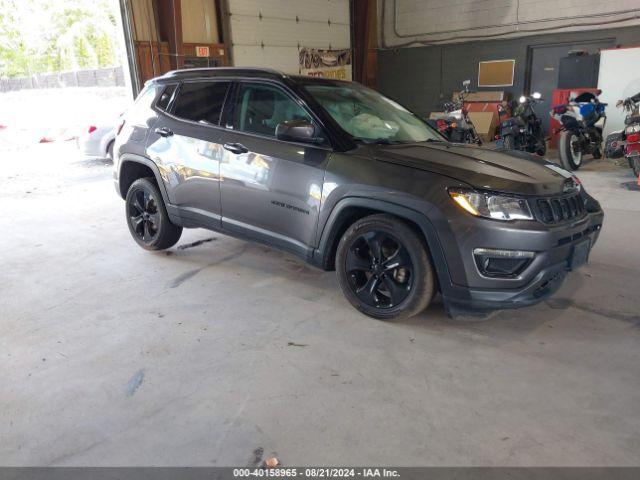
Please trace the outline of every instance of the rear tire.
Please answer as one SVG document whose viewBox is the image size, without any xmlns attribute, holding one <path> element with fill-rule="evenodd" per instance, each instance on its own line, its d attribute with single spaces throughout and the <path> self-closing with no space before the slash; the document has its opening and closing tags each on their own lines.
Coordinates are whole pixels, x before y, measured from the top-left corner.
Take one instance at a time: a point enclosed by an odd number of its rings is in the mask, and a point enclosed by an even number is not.
<svg viewBox="0 0 640 480">
<path fill-rule="evenodd" d="M 640 156 L 634 156 L 632 162 L 632 167 L 635 177 L 640 177 Z"/>
<path fill-rule="evenodd" d="M 161 250 L 169 248 L 177 243 L 181 236 L 182 228 L 171 223 L 161 194 L 153 178 L 140 178 L 132 183 L 125 198 L 125 204 L 126 218 L 130 233 L 138 245 L 147 250 Z"/>
<path fill-rule="evenodd" d="M 429 304 L 434 293 L 434 279 L 433 268 L 424 242 L 408 225 L 398 218 L 384 214 L 377 214 L 360 219 L 350 226 L 339 242 L 336 257 L 336 270 L 340 286 L 348 301 L 357 309 L 366 315 L 378 319 L 408 318 L 424 310 Z"/>
<path fill-rule="evenodd" d="M 560 160 L 563 167 L 568 170 L 575 170 L 579 169 L 582 163 L 582 152 L 575 153 L 573 150 L 573 143 L 579 139 L 574 133 L 564 131 L 560 136 L 559 149 Z"/>
<path fill-rule="evenodd" d="M 114 145 L 115 141 L 113 139 L 108 145 L 106 151 L 107 155 L 107 159 L 113 161 L 114 156 L 113 155 L 114 149 Z"/>
</svg>

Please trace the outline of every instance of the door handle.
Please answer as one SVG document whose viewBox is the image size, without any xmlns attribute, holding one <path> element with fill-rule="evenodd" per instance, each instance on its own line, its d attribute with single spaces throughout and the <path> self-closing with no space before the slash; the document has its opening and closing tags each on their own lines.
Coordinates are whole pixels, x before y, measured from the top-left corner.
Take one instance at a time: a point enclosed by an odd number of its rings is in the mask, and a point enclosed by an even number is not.
<svg viewBox="0 0 640 480">
<path fill-rule="evenodd" d="M 223 148 L 235 154 L 239 154 L 248 152 L 248 149 L 243 145 L 239 143 L 224 143 Z"/>
<path fill-rule="evenodd" d="M 159 127 L 154 130 L 156 134 L 157 134 L 163 137 L 167 137 L 173 135 L 173 131 L 167 127 Z"/>
</svg>

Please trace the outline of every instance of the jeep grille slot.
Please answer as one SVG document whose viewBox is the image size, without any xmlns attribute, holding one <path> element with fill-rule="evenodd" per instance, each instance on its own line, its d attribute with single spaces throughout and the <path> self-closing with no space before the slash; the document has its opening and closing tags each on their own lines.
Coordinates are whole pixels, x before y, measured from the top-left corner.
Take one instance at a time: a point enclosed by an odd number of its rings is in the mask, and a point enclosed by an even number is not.
<svg viewBox="0 0 640 480">
<path fill-rule="evenodd" d="M 579 192 L 570 195 L 551 197 L 538 198 L 533 203 L 535 207 L 535 214 L 539 221 L 548 224 L 562 223 L 563 222 L 580 218 L 586 213 L 584 205 Z"/>
</svg>

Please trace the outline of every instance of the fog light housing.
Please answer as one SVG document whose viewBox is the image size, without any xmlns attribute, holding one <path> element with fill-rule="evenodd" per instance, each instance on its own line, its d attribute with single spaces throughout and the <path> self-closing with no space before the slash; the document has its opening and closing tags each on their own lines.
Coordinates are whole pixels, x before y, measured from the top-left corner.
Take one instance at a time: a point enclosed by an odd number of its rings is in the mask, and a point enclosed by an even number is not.
<svg viewBox="0 0 640 480">
<path fill-rule="evenodd" d="M 531 251 L 509 250 L 481 248 L 477 248 L 473 250 L 475 262 L 482 275 L 489 277 L 514 277 L 520 274 L 530 263 L 536 254 Z"/>
</svg>

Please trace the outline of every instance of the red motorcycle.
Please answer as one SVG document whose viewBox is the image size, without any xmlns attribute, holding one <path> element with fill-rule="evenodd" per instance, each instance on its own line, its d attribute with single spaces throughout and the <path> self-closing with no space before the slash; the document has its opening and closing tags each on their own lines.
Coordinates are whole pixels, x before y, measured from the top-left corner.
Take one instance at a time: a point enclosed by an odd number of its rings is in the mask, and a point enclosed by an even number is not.
<svg viewBox="0 0 640 480">
<path fill-rule="evenodd" d="M 465 99 L 469 91 L 470 80 L 464 80 L 463 85 L 464 89 L 458 94 L 456 101 L 444 103 L 444 115 L 438 118 L 429 120 L 428 123 L 447 139 L 452 142 L 461 143 L 468 143 L 482 145 L 482 141 L 478 134 L 465 106 Z"/>
<path fill-rule="evenodd" d="M 607 157 L 612 158 L 619 158 L 623 156 L 626 158 L 636 177 L 640 176 L 640 114 L 639 110 L 640 98 L 640 92 L 635 95 L 618 101 L 616 106 L 622 108 L 627 114 L 625 120 L 625 126 L 624 130 L 612 133 L 607 137 L 606 144 L 606 149 Z"/>
</svg>

